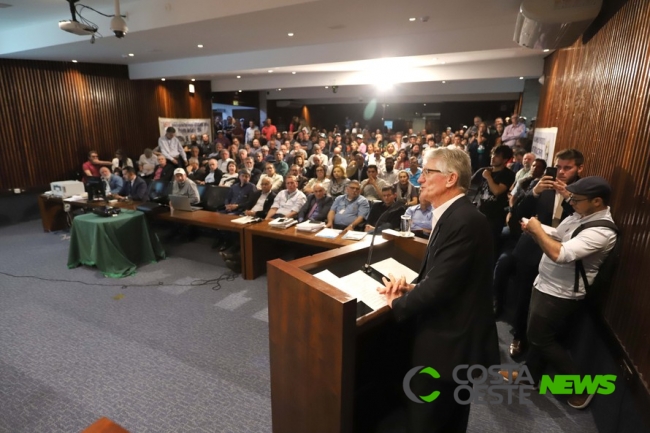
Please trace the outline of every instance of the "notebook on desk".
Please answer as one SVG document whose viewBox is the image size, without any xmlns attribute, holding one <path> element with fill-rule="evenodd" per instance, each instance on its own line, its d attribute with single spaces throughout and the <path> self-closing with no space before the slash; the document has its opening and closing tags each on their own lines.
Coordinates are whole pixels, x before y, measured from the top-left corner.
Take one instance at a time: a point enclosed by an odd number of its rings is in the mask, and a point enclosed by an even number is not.
<svg viewBox="0 0 650 433">
<path fill-rule="evenodd" d="M 193 212 L 194 211 L 201 210 L 201 207 L 191 206 L 189 198 L 190 197 L 178 195 L 169 195 L 170 203 L 171 207 L 175 210 L 184 211 L 189 211 Z"/>
</svg>

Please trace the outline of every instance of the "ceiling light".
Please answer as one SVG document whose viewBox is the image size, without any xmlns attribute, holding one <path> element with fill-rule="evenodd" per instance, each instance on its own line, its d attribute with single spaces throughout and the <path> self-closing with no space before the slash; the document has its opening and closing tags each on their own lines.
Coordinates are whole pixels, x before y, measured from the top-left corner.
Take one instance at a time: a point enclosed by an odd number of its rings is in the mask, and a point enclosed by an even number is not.
<svg viewBox="0 0 650 433">
<path fill-rule="evenodd" d="M 192 82 L 196 81 L 195 78 L 192 78 L 191 80 Z"/>
<path fill-rule="evenodd" d="M 161 78 L 161 81 L 166 81 L 166 79 L 165 78 Z"/>
<path fill-rule="evenodd" d="M 543 52 L 548 52 L 551 50 L 549 49 L 544 49 Z"/>
<path fill-rule="evenodd" d="M 268 70 L 268 73 L 272 73 L 274 71 L 272 70 Z"/>
<path fill-rule="evenodd" d="M 408 19 L 410 20 L 408 21 L 412 22 L 416 21 L 416 18 L 413 17 Z"/>
<path fill-rule="evenodd" d="M 242 77 L 239 75 L 235 77 L 238 79 L 239 79 Z"/>
<path fill-rule="evenodd" d="M 297 73 L 294 71 L 291 73 L 294 75 Z"/>
<path fill-rule="evenodd" d="M 525 78 L 522 76 L 520 76 L 519 79 L 522 80 Z"/>
<path fill-rule="evenodd" d="M 389 107 L 391 105 L 388 104 L 385 106 Z"/>
<path fill-rule="evenodd" d="M 242 90 L 238 90 L 239 93 L 242 93 Z"/>
<path fill-rule="evenodd" d="M 203 45 L 202 44 L 198 44 L 197 47 L 199 48 L 203 48 Z"/>
<path fill-rule="evenodd" d="M 129 57 L 133 57 L 135 55 L 133 53 L 129 53 L 128 55 Z"/>
<path fill-rule="evenodd" d="M 442 81 L 443 84 L 447 83 L 445 82 L 447 81 Z"/>
<path fill-rule="evenodd" d="M 280 91 L 283 89 L 279 88 L 276 90 Z"/>
<path fill-rule="evenodd" d="M 293 37 L 294 35 L 294 33 L 288 33 L 289 38 L 290 37 Z"/>
<path fill-rule="evenodd" d="M 327 89 L 330 87 L 328 86 L 323 87 L 326 89 Z"/>
<path fill-rule="evenodd" d="M 73 63 L 77 63 L 79 61 L 75 60 L 72 60 Z"/>
<path fill-rule="evenodd" d="M 424 103 L 423 106 L 426 106 L 428 104 Z"/>
</svg>

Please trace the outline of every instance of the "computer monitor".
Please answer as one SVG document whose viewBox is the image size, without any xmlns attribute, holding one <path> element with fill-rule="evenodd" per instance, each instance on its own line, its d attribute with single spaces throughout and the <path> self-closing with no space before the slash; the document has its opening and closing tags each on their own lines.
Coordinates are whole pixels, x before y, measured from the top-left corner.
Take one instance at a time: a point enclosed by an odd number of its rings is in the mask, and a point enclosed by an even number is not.
<svg viewBox="0 0 650 433">
<path fill-rule="evenodd" d="M 105 188 L 105 184 L 101 177 L 87 177 L 85 182 L 86 188 L 88 195 L 88 201 L 99 200 L 105 200 L 106 191 Z"/>
</svg>

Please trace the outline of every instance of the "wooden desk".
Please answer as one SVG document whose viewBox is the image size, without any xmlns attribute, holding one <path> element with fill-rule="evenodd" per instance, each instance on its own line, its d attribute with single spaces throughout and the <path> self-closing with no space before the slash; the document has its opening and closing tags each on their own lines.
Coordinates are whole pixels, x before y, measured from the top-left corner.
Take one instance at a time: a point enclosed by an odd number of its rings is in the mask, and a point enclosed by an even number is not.
<svg viewBox="0 0 650 433">
<path fill-rule="evenodd" d="M 64 204 L 69 204 L 73 207 L 77 208 L 88 207 L 111 206 L 121 208 L 135 210 L 139 202 L 134 202 L 130 201 L 111 204 L 105 201 L 98 201 L 88 202 L 87 200 L 77 201 L 65 201 L 59 197 L 42 194 L 38 198 L 38 203 L 44 231 L 48 232 L 66 229 L 68 225 L 64 208 Z"/>
<path fill-rule="evenodd" d="M 245 226 L 244 236 L 245 240 L 242 255 L 246 263 L 244 279 L 249 280 L 255 279 L 266 272 L 266 263 L 281 256 L 282 250 L 278 248 L 278 240 L 317 247 L 324 249 L 333 249 L 355 244 L 369 246 L 372 235 L 367 235 L 362 241 L 344 240 L 340 234 L 338 237 L 329 239 L 315 236 L 317 233 L 298 231 L 295 226 L 285 229 L 270 228 L 268 220 L 260 223 Z M 386 241 L 380 236 L 376 236 L 375 243 L 379 244 Z"/>
</svg>

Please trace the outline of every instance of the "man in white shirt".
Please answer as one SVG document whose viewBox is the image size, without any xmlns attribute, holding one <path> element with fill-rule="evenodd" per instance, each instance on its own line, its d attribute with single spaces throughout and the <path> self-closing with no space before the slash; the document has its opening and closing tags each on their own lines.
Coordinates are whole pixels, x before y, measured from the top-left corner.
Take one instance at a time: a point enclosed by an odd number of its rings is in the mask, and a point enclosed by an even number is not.
<svg viewBox="0 0 650 433">
<path fill-rule="evenodd" d="M 245 135 L 245 144 L 252 144 L 252 140 L 254 139 L 255 135 L 255 131 L 259 131 L 259 128 L 254 124 L 256 123 L 252 120 L 249 121 L 249 126 L 246 130 Z"/>
<path fill-rule="evenodd" d="M 591 176 L 579 180 L 565 187 L 570 194 L 569 202 L 576 212 L 562 221 L 557 228 L 557 239 L 547 234 L 539 221 L 534 217 L 521 227 L 533 237 L 544 252 L 532 293 L 528 323 L 528 337 L 530 348 L 526 363 L 533 380 L 538 383 L 547 363 L 551 365 L 555 374 L 580 376 L 580 372 L 569 354 L 556 338 L 565 332 L 568 320 L 581 308 L 586 295 L 585 278 L 590 285 L 594 280 L 601 266 L 617 240 L 617 231 L 608 206 L 612 190 L 604 178 L 597 176 Z M 583 409 L 589 404 L 594 394 L 572 394 L 567 403 L 577 409 Z M 578 261 L 582 263 L 584 274 L 576 280 Z M 583 226 L 598 221 L 599 226 Z"/>
<path fill-rule="evenodd" d="M 326 166 L 328 162 L 328 156 L 322 153 L 322 148 L 325 144 L 325 140 L 320 140 L 318 144 L 314 145 L 312 149 L 312 154 L 305 163 L 305 168 L 311 167 L 314 163 L 314 159 L 320 159 L 322 166 Z"/>
<path fill-rule="evenodd" d="M 297 189 L 297 182 L 294 176 L 290 175 L 285 179 L 286 189 L 278 193 L 265 220 L 270 220 L 276 217 L 292 218 L 296 216 L 306 201 L 306 197 L 305 194 Z"/>
<path fill-rule="evenodd" d="M 261 183 L 264 179 L 269 178 L 272 183 L 272 191 L 277 193 L 282 187 L 284 181 L 283 177 L 279 174 L 275 172 L 275 168 L 273 163 L 267 163 L 265 167 L 267 171 L 261 175 L 257 185 L 257 189 L 261 189 Z"/>
<path fill-rule="evenodd" d="M 138 163 L 139 173 L 141 177 L 147 177 L 152 176 L 154 171 L 157 164 L 157 157 L 153 153 L 152 149 L 146 148 L 143 154 L 139 157 Z"/>
<path fill-rule="evenodd" d="M 218 162 L 218 169 L 223 173 L 228 173 L 227 167 L 229 162 L 234 162 L 234 161 L 231 157 L 230 159 L 230 154 L 228 150 L 224 149 L 221 152 L 221 157 Z"/>
<path fill-rule="evenodd" d="M 394 185 L 398 180 L 398 172 L 394 168 L 394 157 L 386 157 L 384 161 L 385 165 L 384 171 L 379 173 L 379 178 L 383 180 L 390 185 Z"/>
<path fill-rule="evenodd" d="M 165 135 L 160 137 L 158 141 L 158 147 L 160 152 L 169 162 L 175 166 L 180 166 L 179 161 L 183 160 L 183 167 L 187 166 L 187 157 L 183 148 L 179 141 L 175 136 L 176 130 L 172 127 L 167 127 Z"/>
</svg>

